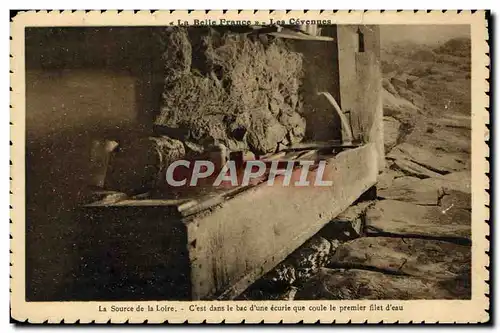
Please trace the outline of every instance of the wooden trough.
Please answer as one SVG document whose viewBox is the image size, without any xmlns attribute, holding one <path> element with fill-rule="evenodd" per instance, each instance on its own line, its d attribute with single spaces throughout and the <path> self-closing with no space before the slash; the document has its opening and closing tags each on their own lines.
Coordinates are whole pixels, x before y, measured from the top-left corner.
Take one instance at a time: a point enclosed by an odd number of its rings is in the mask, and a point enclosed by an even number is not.
<svg viewBox="0 0 500 333">
<path fill-rule="evenodd" d="M 331 93 L 339 99 L 340 107 L 348 120 L 353 140 L 320 157 L 326 161 L 326 171 L 331 177 L 334 186 L 318 187 L 301 187 L 267 186 L 266 182 L 199 198 L 183 200 L 125 200 L 110 204 L 91 204 L 79 208 L 84 237 L 89 240 L 82 252 L 82 260 L 78 281 L 79 289 L 93 291 L 80 294 L 75 298 L 93 300 L 166 300 L 229 299 L 237 296 L 256 280 L 274 267 L 372 187 L 376 185 L 378 173 L 384 163 L 380 69 L 379 64 L 379 32 L 376 26 L 336 26 L 334 38 L 327 38 L 321 43 L 335 43 L 338 53 L 335 59 L 339 84 L 338 90 Z M 323 149 L 329 145 L 313 141 L 310 146 L 303 144 L 298 149 L 319 147 Z M 332 116 L 336 113 L 332 106 Z"/>
</svg>

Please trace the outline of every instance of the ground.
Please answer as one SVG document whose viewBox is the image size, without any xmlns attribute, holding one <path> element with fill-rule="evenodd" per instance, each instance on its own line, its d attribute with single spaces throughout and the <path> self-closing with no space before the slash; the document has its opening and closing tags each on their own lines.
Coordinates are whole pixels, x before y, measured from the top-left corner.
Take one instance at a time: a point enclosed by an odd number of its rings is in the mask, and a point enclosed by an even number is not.
<svg viewBox="0 0 500 333">
<path fill-rule="evenodd" d="M 385 149 L 387 166 L 379 176 L 376 200 L 358 202 L 338 217 L 270 272 L 240 295 L 240 299 L 467 299 L 471 297 L 471 205 L 470 172 L 471 168 L 470 39 L 456 38 L 440 45 L 409 44 L 387 45 L 382 51 Z"/>
</svg>

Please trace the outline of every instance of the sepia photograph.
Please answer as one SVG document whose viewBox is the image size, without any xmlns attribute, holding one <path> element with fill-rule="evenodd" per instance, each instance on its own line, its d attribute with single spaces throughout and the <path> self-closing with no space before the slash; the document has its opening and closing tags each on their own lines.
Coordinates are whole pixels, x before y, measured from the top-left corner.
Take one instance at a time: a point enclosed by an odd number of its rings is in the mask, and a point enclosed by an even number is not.
<svg viewBox="0 0 500 333">
<path fill-rule="evenodd" d="M 487 224 L 473 232 L 473 224 L 484 222 L 481 211 L 476 220 L 472 215 L 490 202 L 474 188 L 484 189 L 485 151 L 473 143 L 473 128 L 484 142 L 486 103 L 473 97 L 473 47 L 480 45 L 473 37 L 473 24 L 450 20 L 450 24 L 428 23 L 342 23 L 332 17 L 302 17 L 297 15 L 268 18 L 211 17 L 168 19 L 161 24 L 60 24 L 26 24 L 20 48 L 24 101 L 23 146 L 17 146 L 24 167 L 21 218 L 13 221 L 23 225 L 23 278 L 14 275 L 28 305 L 88 303 L 99 314 L 127 316 L 144 306 L 149 312 L 226 313 L 233 307 L 242 310 L 301 316 L 299 305 L 310 312 L 366 312 L 382 318 L 386 312 L 404 312 L 406 301 L 474 301 L 485 287 L 475 281 L 486 273 L 475 268 L 488 257 L 477 247 Z"/>
</svg>

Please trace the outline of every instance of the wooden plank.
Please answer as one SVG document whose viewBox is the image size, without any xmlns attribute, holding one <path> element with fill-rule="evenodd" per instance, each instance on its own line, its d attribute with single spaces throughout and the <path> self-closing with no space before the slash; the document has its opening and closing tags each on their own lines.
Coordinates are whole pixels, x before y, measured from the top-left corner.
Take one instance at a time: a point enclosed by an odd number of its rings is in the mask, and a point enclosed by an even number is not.
<svg viewBox="0 0 500 333">
<path fill-rule="evenodd" d="M 318 154 L 318 150 L 316 149 L 312 149 L 314 150 L 309 150 L 301 153 L 297 158 L 299 160 L 305 160 L 313 158 L 313 157 L 316 158 Z"/>
<path fill-rule="evenodd" d="M 268 154 L 264 155 L 259 158 L 259 160 L 264 161 L 269 161 L 278 160 L 282 158 L 286 155 L 286 152 L 284 151 L 280 151 L 282 152 Z"/>
<path fill-rule="evenodd" d="M 377 172 L 376 163 L 376 151 L 373 144 L 368 144 L 362 147 L 345 151 L 328 160 L 326 172 L 331 174 L 334 184 L 330 187 L 309 187 L 297 188 L 278 185 L 272 186 L 263 183 L 239 194 L 212 210 L 210 214 L 203 212 L 190 217 L 185 222 L 188 232 L 188 243 L 196 245 L 188 248 L 191 265 L 192 299 L 205 299 L 217 296 L 221 298 L 232 298 L 239 294 L 258 278 L 272 268 L 319 230 L 326 223 L 342 212 L 364 192 L 376 183 Z"/>
<path fill-rule="evenodd" d="M 81 207 L 99 207 L 106 206 L 110 207 L 115 206 L 113 207 L 122 206 L 151 206 L 155 207 L 160 206 L 178 206 L 184 204 L 192 200 L 186 199 L 148 199 L 140 200 L 130 199 L 126 199 L 121 201 L 104 204 L 99 202 L 85 205 Z"/>
<path fill-rule="evenodd" d="M 339 55 L 340 87 L 340 104 L 344 112 L 349 113 L 350 123 L 354 138 L 361 139 L 365 142 L 375 142 L 379 152 L 378 165 L 380 169 L 385 165 L 383 154 L 383 118 L 381 94 L 380 51 L 380 34 L 378 26 L 366 25 L 339 25 L 337 30 Z"/>
<path fill-rule="evenodd" d="M 322 41 L 329 42 L 334 41 L 334 38 L 326 36 L 315 36 L 303 33 L 304 32 L 298 32 L 290 30 L 284 30 L 280 32 L 277 32 L 267 33 L 275 37 L 289 39 L 303 40 L 314 41 Z"/>
<path fill-rule="evenodd" d="M 381 92 L 381 76 L 376 63 L 376 59 L 373 53 L 369 52 L 362 53 L 357 53 L 355 56 L 357 72 L 358 98 L 358 104 L 352 114 L 353 118 L 357 120 L 355 124 L 358 128 L 356 129 L 367 141 L 369 132 L 373 124 L 376 110 L 375 111 L 376 106 L 379 101 L 379 96 Z"/>
<path fill-rule="evenodd" d="M 335 141 L 313 142 L 305 142 L 294 144 L 290 146 L 286 149 L 284 150 L 306 150 L 312 149 L 345 148 L 354 148 L 359 147 L 359 144 L 344 144 L 339 141 L 333 140 Z"/>
<path fill-rule="evenodd" d="M 312 25 L 308 25 L 306 29 L 305 27 L 297 30 L 286 28 L 280 26 L 262 27 L 254 29 L 250 34 L 264 34 L 271 35 L 278 38 L 282 38 L 299 40 L 320 41 L 332 41 L 336 40 L 333 37 L 317 35 L 317 28 L 312 28 L 311 29 Z"/>
</svg>

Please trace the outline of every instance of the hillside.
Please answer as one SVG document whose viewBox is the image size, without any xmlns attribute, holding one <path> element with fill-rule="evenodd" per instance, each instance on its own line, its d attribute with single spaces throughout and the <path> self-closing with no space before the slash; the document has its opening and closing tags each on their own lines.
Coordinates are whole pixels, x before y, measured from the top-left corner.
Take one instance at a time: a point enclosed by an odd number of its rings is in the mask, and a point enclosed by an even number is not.
<svg viewBox="0 0 500 333">
<path fill-rule="evenodd" d="M 452 137 L 458 136 L 455 141 L 444 145 L 451 151 L 469 153 L 471 149 L 462 143 L 457 146 L 464 136 L 469 136 L 470 122 L 462 119 L 469 119 L 471 110 L 470 71 L 471 66 L 470 45 L 470 39 L 462 38 L 455 38 L 439 45 L 421 45 L 413 43 L 402 44 L 383 49 L 382 54 L 382 64 L 384 93 L 384 112 L 386 127 L 386 147 L 388 151 L 396 144 L 409 140 L 418 145 L 428 143 L 432 146 L 435 139 L 441 139 L 432 135 L 436 131 L 442 134 L 454 129 Z"/>
</svg>

